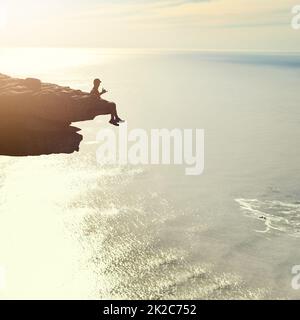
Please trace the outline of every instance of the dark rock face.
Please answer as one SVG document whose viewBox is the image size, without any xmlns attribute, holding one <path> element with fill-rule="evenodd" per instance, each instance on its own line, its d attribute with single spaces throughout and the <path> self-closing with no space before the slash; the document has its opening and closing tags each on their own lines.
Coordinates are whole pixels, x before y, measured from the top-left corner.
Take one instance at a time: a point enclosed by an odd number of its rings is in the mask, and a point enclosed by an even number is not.
<svg viewBox="0 0 300 320">
<path fill-rule="evenodd" d="M 110 114 L 115 104 L 95 97 L 79 90 L 73 90 L 68 87 L 63 87 L 53 84 L 43 83 L 37 79 L 16 79 L 0 74 L 0 155 L 20 156 L 50 154 L 53 153 L 71 153 L 78 150 L 83 137 L 77 132 L 81 130 L 71 126 L 72 122 L 91 120 L 100 115 Z"/>
<path fill-rule="evenodd" d="M 42 130 L 32 130 L 22 127 L 0 128 L 0 155 L 19 156 L 27 156 L 32 155 L 32 156 L 57 153 L 72 153 L 75 151 L 79 151 L 79 146 L 83 136 L 77 133 L 80 129 L 71 126 L 67 126 L 64 128 L 58 128 L 55 130 L 49 130 L 46 128 Z"/>
</svg>

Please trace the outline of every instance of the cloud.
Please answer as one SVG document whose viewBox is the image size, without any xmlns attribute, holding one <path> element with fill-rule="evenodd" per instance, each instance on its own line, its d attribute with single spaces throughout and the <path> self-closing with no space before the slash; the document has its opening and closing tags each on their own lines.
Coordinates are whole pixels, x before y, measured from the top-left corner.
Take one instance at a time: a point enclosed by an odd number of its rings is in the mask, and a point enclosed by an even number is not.
<svg viewBox="0 0 300 320">
<path fill-rule="evenodd" d="M 259 0 L 252 0 L 250 4 L 248 0 L 102 0 L 100 1 L 93 1 L 83 10 L 79 10 L 75 14 L 71 14 L 70 19 L 75 20 L 82 24 L 97 23 L 104 27 L 113 28 L 117 25 L 123 25 L 124 27 L 141 28 L 165 29 L 180 28 L 192 28 L 205 29 L 210 28 L 214 29 L 255 27 L 260 28 L 285 24 L 285 18 L 283 0 L 279 0 L 280 4 L 275 5 L 269 0 L 262 2 Z"/>
<path fill-rule="evenodd" d="M 50 1 L 30 0 L 23 1 L 17 0 L 0 0 L 6 2 L 10 13 L 7 31 L 0 34 L 0 45 L 25 45 L 82 46 L 123 47 L 127 46 L 136 47 L 193 47 L 210 48 L 217 47 L 232 48 L 247 47 L 252 40 L 252 47 L 264 46 L 269 41 L 275 44 L 279 43 L 279 39 L 283 39 L 287 42 L 299 35 L 291 32 L 290 23 L 291 16 L 290 12 L 295 0 L 163 0 L 54 0 Z"/>
<path fill-rule="evenodd" d="M 189 15 L 193 10 L 198 9 L 195 11 L 199 12 L 198 8 L 205 4 L 217 1 L 219 0 L 109 0 L 96 1 L 98 2 L 93 1 L 92 5 L 86 6 L 74 14 L 73 12 L 70 16 L 89 19 L 96 18 L 95 17 L 103 19 L 136 20 L 142 20 L 145 18 L 150 21 L 152 18 L 154 22 L 158 19 L 172 17 L 173 14 L 183 16 Z M 188 13 L 186 8 L 188 8 Z"/>
</svg>

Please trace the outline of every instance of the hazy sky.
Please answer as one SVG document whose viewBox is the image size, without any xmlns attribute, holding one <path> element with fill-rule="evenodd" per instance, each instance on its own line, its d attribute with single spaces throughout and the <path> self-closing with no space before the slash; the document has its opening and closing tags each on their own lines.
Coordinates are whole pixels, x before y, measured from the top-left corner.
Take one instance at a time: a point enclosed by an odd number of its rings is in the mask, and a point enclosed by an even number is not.
<svg viewBox="0 0 300 320">
<path fill-rule="evenodd" d="M 112 47 L 161 48 L 240 50 L 300 50 L 300 31 L 293 30 L 290 25 L 292 16 L 291 10 L 294 5 L 300 4 L 300 0 L 42 0 L 0 0 L 0 46 L 4 47 L 13 46 L 49 46 Z"/>
</svg>

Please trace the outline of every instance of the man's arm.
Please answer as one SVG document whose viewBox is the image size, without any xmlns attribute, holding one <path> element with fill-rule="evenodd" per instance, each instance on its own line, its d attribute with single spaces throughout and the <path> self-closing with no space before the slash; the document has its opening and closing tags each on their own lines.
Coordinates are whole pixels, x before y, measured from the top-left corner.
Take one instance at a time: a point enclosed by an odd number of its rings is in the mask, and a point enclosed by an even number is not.
<svg viewBox="0 0 300 320">
<path fill-rule="evenodd" d="M 100 97 L 104 94 L 107 93 L 107 92 L 108 91 L 103 88 L 101 92 L 99 93 Z"/>
</svg>

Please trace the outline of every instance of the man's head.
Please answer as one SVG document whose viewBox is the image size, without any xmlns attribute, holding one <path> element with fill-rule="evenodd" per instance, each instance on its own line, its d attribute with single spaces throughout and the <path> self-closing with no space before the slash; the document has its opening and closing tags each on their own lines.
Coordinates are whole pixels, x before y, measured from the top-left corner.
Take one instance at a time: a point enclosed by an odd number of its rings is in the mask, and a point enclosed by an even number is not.
<svg viewBox="0 0 300 320">
<path fill-rule="evenodd" d="M 95 88 L 99 88 L 99 87 L 101 83 L 100 79 L 95 79 L 94 82 L 94 86 Z"/>
</svg>

